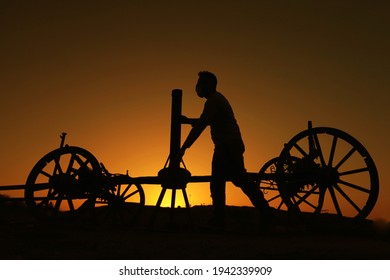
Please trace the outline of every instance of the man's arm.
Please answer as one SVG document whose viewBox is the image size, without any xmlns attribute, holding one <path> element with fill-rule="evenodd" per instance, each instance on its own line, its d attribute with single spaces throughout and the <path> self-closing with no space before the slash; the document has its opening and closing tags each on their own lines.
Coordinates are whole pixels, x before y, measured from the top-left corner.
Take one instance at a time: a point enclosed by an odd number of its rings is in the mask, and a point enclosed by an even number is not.
<svg viewBox="0 0 390 280">
<path fill-rule="evenodd" d="M 202 119 L 198 119 L 196 123 L 193 126 L 191 130 L 183 144 L 181 149 L 184 150 L 191 147 L 192 145 L 197 139 L 201 134 L 206 127 L 207 127 L 207 123 L 203 120 Z"/>
<path fill-rule="evenodd" d="M 193 126 L 189 134 L 183 144 L 180 150 L 180 152 L 178 156 L 180 161 L 185 152 L 185 150 L 191 147 L 193 143 L 194 143 L 201 134 L 205 128 L 209 125 L 213 117 L 214 111 L 211 106 L 209 102 L 206 102 L 203 112 L 199 119 L 190 119 L 186 117 L 182 116 L 182 121 L 186 119 L 187 119 L 188 123 L 189 123 Z"/>
<path fill-rule="evenodd" d="M 190 124 L 191 126 L 195 126 L 195 125 L 199 120 L 199 118 L 189 118 L 183 115 L 181 116 L 181 120 L 180 120 L 182 124 Z"/>
</svg>

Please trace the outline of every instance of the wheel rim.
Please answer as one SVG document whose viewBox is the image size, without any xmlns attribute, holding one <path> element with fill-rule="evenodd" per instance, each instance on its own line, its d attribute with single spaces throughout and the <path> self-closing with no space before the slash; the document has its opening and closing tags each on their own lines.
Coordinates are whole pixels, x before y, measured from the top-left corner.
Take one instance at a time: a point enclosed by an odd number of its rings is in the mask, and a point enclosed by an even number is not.
<svg viewBox="0 0 390 280">
<path fill-rule="evenodd" d="M 41 218 L 50 218 L 57 217 L 72 216 L 83 207 L 87 206 L 92 198 L 91 193 L 98 187 L 98 175 L 101 174 L 99 162 L 90 152 L 78 147 L 67 146 L 53 151 L 44 156 L 33 168 L 28 177 L 26 184 L 25 197 L 27 205 Z M 88 190 L 82 187 L 85 183 L 86 178 L 88 178 Z M 91 179 L 95 181 L 91 183 Z"/>
<path fill-rule="evenodd" d="M 363 145 L 350 135 L 340 130 L 324 127 L 318 127 L 301 132 L 289 141 L 281 153 L 280 160 L 277 164 L 278 188 L 289 210 L 307 212 L 335 214 L 342 217 L 363 218 L 367 217 L 375 205 L 379 191 L 379 181 L 376 167 L 371 157 Z M 292 157 L 298 158 L 298 161 L 292 162 Z M 309 149 L 310 145 L 315 149 Z"/>
<path fill-rule="evenodd" d="M 134 184 L 128 176 L 120 176 L 116 177 L 113 177 L 108 185 L 105 193 L 97 198 L 95 202 L 95 217 L 99 224 L 113 226 L 126 226 L 135 224 L 141 213 L 145 204 L 145 195 L 142 186 L 139 184 Z"/>
</svg>

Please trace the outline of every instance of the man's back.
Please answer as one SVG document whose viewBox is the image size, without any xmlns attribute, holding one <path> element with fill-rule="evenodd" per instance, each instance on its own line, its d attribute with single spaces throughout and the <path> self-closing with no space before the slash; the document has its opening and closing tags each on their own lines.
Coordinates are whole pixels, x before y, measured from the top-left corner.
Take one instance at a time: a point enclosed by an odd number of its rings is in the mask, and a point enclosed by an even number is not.
<svg viewBox="0 0 390 280">
<path fill-rule="evenodd" d="M 205 122 L 209 124 L 211 129 L 211 136 L 214 143 L 216 147 L 221 146 L 231 146 L 232 144 L 237 145 L 243 145 L 240 130 L 236 120 L 232 109 L 227 99 L 219 92 L 216 92 L 210 96 L 209 96 L 205 104 L 203 112 L 200 118 L 205 120 Z"/>
</svg>

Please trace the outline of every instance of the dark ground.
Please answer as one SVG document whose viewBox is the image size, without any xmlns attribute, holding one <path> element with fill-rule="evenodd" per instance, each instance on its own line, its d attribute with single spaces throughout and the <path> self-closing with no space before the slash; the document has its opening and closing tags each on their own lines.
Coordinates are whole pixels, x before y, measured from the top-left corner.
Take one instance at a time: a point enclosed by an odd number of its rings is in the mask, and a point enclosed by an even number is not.
<svg viewBox="0 0 390 280">
<path fill-rule="evenodd" d="M 207 206 L 198 206 L 190 208 L 194 226 L 190 225 L 188 215 L 179 211 L 176 213 L 173 225 L 168 225 L 168 216 L 167 209 L 161 209 L 152 229 L 147 225 L 154 207 L 146 207 L 141 219 L 137 225 L 131 228 L 110 228 L 82 223 L 64 223 L 48 224 L 37 221 L 22 205 L 8 205 L 0 207 L 0 259 L 58 259 L 62 260 L 73 259 L 137 259 L 141 260 L 156 259 L 272 259 L 280 260 L 293 259 L 305 260 L 310 259 L 364 259 L 390 259 L 390 232 L 388 223 L 377 223 L 367 220 L 359 221 L 344 219 L 340 220 L 331 215 L 323 215 L 318 218 L 308 215 L 299 220 L 292 219 L 284 212 L 277 212 L 273 225 L 267 230 L 259 228 L 255 209 L 248 207 L 229 207 L 227 225 L 224 231 L 217 231 L 204 226 L 211 212 L 211 208 Z"/>
</svg>

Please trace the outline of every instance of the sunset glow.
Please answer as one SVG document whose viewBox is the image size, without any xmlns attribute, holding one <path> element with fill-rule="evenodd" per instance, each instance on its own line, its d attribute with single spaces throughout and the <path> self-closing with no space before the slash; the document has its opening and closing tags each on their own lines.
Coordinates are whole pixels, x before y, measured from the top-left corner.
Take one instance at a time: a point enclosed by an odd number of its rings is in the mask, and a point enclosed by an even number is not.
<svg viewBox="0 0 390 280">
<path fill-rule="evenodd" d="M 377 3 L 365 4 L 336 1 L 301 4 L 264 1 L 248 1 L 233 3 L 202 1 L 142 1 L 136 4 L 131 1 L 118 1 L 102 4 L 73 1 L 31 1 L 22 6 L 10 3 L 0 8 L 1 30 L 0 58 L 1 62 L 0 89 L 2 96 L 0 116 L 2 158 L 0 164 L 0 185 L 24 184 L 32 168 L 46 154 L 59 147 L 61 132 L 67 132 L 66 143 L 89 151 L 113 173 L 128 174 L 133 177 L 154 176 L 163 168 L 169 153 L 171 91 L 177 87 L 183 90 L 183 115 L 196 118 L 202 112 L 204 100 L 198 98 L 194 90 L 198 71 L 210 70 L 218 76 L 218 90 L 226 96 L 233 108 L 246 145 L 245 162 L 248 172 L 258 172 L 267 161 L 278 156 L 287 142 L 300 131 L 307 129 L 307 122 L 312 119 L 314 127 L 333 127 L 344 131 L 356 138 L 368 150 L 378 168 L 380 183 L 379 199 L 369 218 L 390 220 L 390 176 L 388 170 L 390 128 L 388 111 L 390 86 L 388 80 L 390 22 L 387 11 Z M 185 155 L 184 161 L 192 175 L 210 175 L 213 146 L 208 128 Z M 209 185 L 205 183 L 189 183 L 187 192 L 191 206 L 211 204 Z M 239 189 L 227 183 L 227 205 L 251 206 L 249 199 Z M 146 205 L 155 205 L 162 186 L 144 184 Z M 361 186 L 368 184 L 366 173 L 348 175 L 348 182 Z M 354 159 L 344 167 L 350 170 L 362 168 L 362 157 Z M 365 204 L 361 195 L 350 194 L 355 202 Z M 182 139 L 186 137 L 190 128 L 183 124 Z M 185 207 L 181 196 L 177 194 L 177 206 Z M 13 196 L 23 196 L 22 192 L 1 192 Z M 348 147 L 341 147 L 340 158 L 348 152 Z M 169 206 L 170 192 L 161 206 Z M 347 205 L 346 213 L 353 213 L 354 209 Z M 324 211 L 331 211 L 331 205 L 324 205 Z M 325 146 L 330 147 L 332 139 L 327 139 Z"/>
</svg>

